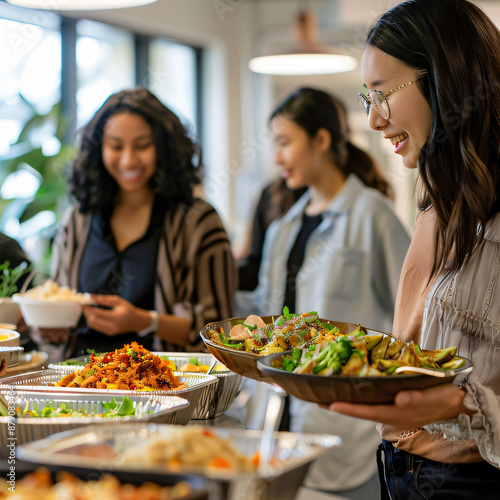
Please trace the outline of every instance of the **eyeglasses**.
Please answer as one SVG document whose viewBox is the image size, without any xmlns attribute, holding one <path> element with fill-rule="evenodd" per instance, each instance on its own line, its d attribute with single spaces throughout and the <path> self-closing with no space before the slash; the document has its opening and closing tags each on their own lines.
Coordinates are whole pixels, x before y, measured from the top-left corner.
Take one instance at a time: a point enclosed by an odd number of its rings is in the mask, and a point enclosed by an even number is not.
<svg viewBox="0 0 500 500">
<path fill-rule="evenodd" d="M 424 76 L 415 80 L 399 86 L 385 93 L 379 90 L 375 89 L 368 90 L 368 95 L 361 93 L 357 94 L 359 103 L 368 117 L 369 115 L 371 106 L 373 105 L 375 109 L 383 119 L 387 120 L 390 118 L 391 112 L 388 102 L 388 97 L 396 91 L 423 79 L 426 76 Z"/>
</svg>

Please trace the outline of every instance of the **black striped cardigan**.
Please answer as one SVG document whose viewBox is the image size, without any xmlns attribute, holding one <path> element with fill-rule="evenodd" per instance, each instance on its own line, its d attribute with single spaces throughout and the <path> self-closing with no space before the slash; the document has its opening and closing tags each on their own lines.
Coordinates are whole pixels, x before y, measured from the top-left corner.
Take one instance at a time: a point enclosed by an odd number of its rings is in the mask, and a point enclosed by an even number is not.
<svg viewBox="0 0 500 500">
<path fill-rule="evenodd" d="M 201 351 L 204 347 L 198 332 L 208 323 L 233 317 L 235 281 L 234 264 L 228 238 L 221 221 L 215 209 L 204 200 L 196 199 L 192 206 L 180 206 L 174 211 L 167 212 L 160 240 L 155 280 L 155 309 L 161 314 L 173 314 L 190 320 L 192 326 L 189 338 L 189 345 L 183 347 L 172 343 L 164 342 L 163 348 L 168 351 Z M 79 212 L 78 205 L 73 205 L 66 211 L 58 229 L 52 248 L 51 277 L 61 286 L 68 286 L 74 289 L 78 289 L 78 274 L 82 255 L 87 240 L 92 214 L 83 214 Z"/>
</svg>

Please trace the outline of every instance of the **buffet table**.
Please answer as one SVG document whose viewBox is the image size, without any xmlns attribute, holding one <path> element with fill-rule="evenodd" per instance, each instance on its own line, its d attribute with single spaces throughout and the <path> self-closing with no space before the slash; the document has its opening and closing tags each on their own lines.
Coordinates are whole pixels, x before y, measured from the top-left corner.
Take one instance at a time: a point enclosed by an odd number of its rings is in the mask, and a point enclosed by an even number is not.
<svg viewBox="0 0 500 500">
<path fill-rule="evenodd" d="M 234 404 L 225 413 L 212 419 L 200 420 L 192 420 L 186 425 L 201 425 L 209 427 L 226 428 L 231 428 L 245 430 L 244 422 Z M 229 497 L 229 489 L 228 484 L 216 481 L 208 481 L 201 477 L 196 480 L 191 477 L 187 478 L 180 475 L 176 480 L 184 480 L 189 479 L 190 484 L 197 489 L 208 491 L 208 500 L 223 500 Z M 41 466 L 38 464 L 24 461 L 20 459 L 16 458 L 14 463 L 16 480 L 20 479 L 29 473 L 34 471 Z M 7 460 L 8 456 L 2 453 L 0 463 L 0 475 L 5 478 L 11 469 L 11 460 Z M 122 479 L 122 482 L 129 481 L 138 484 L 148 479 L 140 475 L 136 478 L 128 476 Z M 59 468 L 43 465 L 56 475 Z M 67 468 L 72 472 L 84 479 L 80 471 L 73 469 Z M 1 444 L 5 447 L 5 442 Z"/>
<path fill-rule="evenodd" d="M 201 477 L 185 476 L 180 475 L 170 478 L 165 484 L 184 480 L 189 482 L 194 489 L 207 491 L 206 500 L 236 500 L 240 499 L 270 500 L 277 497 L 275 491 L 270 497 L 268 493 L 260 495 L 258 491 L 251 496 L 246 496 L 245 491 L 252 488 L 251 484 L 218 481 Z M 240 430 L 246 430 L 243 421 L 236 407 L 232 405 L 224 414 L 212 419 L 202 420 L 192 420 L 186 425 L 201 425 L 221 429 L 226 428 Z M 25 475 L 37 469 L 41 464 L 27 462 L 16 458 L 14 461 L 1 460 L 0 471 L 5 478 L 11 467 L 8 462 L 13 463 L 15 468 L 15 479 L 19 480 Z M 297 491 L 304 475 L 307 470 L 307 466 L 303 466 L 288 473 L 287 487 L 280 486 L 280 498 L 293 498 L 293 492 Z M 143 473 L 135 475 L 127 473 L 126 475 L 110 471 L 123 482 L 131 482 L 137 485 L 149 480 L 158 483 L 158 476 L 150 477 Z M 71 467 L 63 468 L 83 479 L 93 479 L 98 475 L 88 470 L 79 470 Z M 50 465 L 42 464 L 55 475 L 62 467 L 54 467 Z M 324 495 L 316 497 L 312 496 L 306 491 L 308 500 L 318 500 L 325 498 Z M 330 500 L 341 498 L 329 496 Z M 291 490 L 286 492 L 287 488 Z"/>
</svg>

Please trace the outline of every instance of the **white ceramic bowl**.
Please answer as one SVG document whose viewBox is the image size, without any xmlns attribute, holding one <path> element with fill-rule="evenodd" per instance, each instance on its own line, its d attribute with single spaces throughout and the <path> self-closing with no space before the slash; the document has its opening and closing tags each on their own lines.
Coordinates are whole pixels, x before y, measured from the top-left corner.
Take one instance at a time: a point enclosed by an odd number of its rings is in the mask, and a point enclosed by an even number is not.
<svg viewBox="0 0 500 500">
<path fill-rule="evenodd" d="M 0 328 L 0 346 L 4 347 L 9 346 L 19 346 L 20 342 L 20 335 L 18 332 L 8 329 Z"/>
<path fill-rule="evenodd" d="M 80 302 L 67 300 L 54 301 L 44 300 L 35 300 L 18 295 L 14 295 L 13 300 L 19 304 L 24 319 L 27 325 L 43 328 L 71 328 L 77 325 L 82 312 L 82 307 Z"/>
<path fill-rule="evenodd" d="M 0 298 L 0 323 L 6 323 L 17 324 L 21 316 L 21 312 L 18 304 L 13 301 L 9 296 L 4 298 Z"/>
</svg>

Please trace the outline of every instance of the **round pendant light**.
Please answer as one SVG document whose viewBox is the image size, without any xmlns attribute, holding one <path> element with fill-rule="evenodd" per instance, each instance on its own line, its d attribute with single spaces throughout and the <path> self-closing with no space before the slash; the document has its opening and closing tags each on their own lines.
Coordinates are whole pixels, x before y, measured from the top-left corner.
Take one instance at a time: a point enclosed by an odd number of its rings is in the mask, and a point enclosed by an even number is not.
<svg viewBox="0 0 500 500">
<path fill-rule="evenodd" d="M 60 11 L 81 10 L 98 10 L 133 7 L 140 6 L 156 2 L 158 0 L 7 0 L 8 3 L 18 6 L 36 9 Z"/>
<path fill-rule="evenodd" d="M 295 19 L 294 30 L 295 45 L 286 53 L 257 57 L 252 59 L 249 63 L 249 67 L 253 72 L 276 75 L 305 75 L 338 73 L 352 70 L 357 67 L 357 62 L 354 57 L 344 54 L 327 45 L 319 44 L 318 39 L 318 30 L 317 19 L 313 12 L 308 10 L 299 12 Z"/>
</svg>

